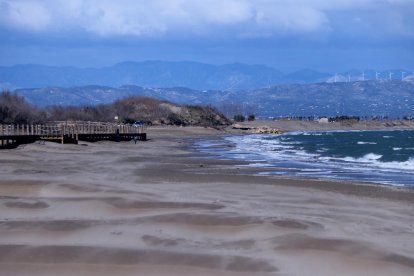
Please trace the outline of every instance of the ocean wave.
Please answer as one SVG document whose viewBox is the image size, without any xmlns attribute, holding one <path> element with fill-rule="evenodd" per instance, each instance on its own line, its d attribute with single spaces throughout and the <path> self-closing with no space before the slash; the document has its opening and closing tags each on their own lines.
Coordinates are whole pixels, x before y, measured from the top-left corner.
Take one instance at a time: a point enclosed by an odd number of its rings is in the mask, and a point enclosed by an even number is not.
<svg viewBox="0 0 414 276">
<path fill-rule="evenodd" d="M 334 148 L 342 142 L 332 138 L 309 138 L 312 132 L 307 133 L 303 136 L 303 132 L 294 137 L 291 132 L 285 136 L 263 135 L 233 136 L 227 136 L 225 139 L 232 143 L 233 147 L 225 149 L 225 156 L 250 161 L 251 166 L 264 168 L 275 167 L 283 168 L 277 174 L 317 177 L 339 179 L 370 181 L 379 183 L 413 185 L 412 175 L 414 174 L 414 156 L 406 156 L 404 152 L 410 148 L 394 142 L 387 142 L 389 146 L 384 147 L 380 138 L 387 135 L 376 136 L 380 139 L 374 142 L 371 138 L 372 133 L 368 133 L 371 137 L 346 136 L 340 136 L 345 146 L 351 147 L 351 151 L 347 152 L 344 148 Z M 383 161 L 385 160 L 394 159 L 387 148 L 399 152 L 398 158 L 406 158 L 405 161 Z M 366 151 L 363 156 L 353 155 L 362 151 Z M 354 145 L 356 151 L 352 152 L 352 146 L 348 145 Z M 366 153 L 367 149 L 371 149 L 371 153 Z M 395 139 L 393 134 L 390 138 Z M 348 139 L 356 139 L 351 141 Z"/>
<path fill-rule="evenodd" d="M 414 158 L 410 158 L 406 161 L 396 161 L 382 162 L 378 160 L 381 159 L 382 155 L 375 154 L 373 153 L 369 153 L 360 158 L 348 157 L 343 158 L 341 159 L 347 162 L 363 164 L 367 167 L 374 167 L 382 169 L 401 170 L 408 171 L 412 171 L 414 174 Z"/>
<path fill-rule="evenodd" d="M 371 145 L 375 145 L 378 143 L 374 142 L 368 142 L 358 141 L 357 144 L 362 145 L 368 144 Z"/>
<path fill-rule="evenodd" d="M 411 171 L 413 174 L 414 172 L 414 158 L 410 158 L 409 160 L 400 162 L 395 161 L 389 162 L 379 162 L 375 165 L 377 165 L 381 168 L 388 169 L 393 169 Z"/>
<path fill-rule="evenodd" d="M 370 163 L 375 160 L 378 160 L 383 156 L 378 154 L 373 153 L 369 153 L 365 155 L 364 156 L 359 158 L 349 157 L 342 158 L 342 160 L 349 162 L 367 163 Z"/>
</svg>

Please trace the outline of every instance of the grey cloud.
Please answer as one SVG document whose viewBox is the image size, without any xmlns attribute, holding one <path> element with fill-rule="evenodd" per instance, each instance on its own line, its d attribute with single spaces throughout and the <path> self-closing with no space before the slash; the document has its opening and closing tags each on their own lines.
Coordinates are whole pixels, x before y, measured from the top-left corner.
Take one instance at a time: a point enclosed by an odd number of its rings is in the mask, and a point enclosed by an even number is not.
<svg viewBox="0 0 414 276">
<path fill-rule="evenodd" d="M 357 20 L 360 13 L 369 13 L 373 16 L 363 18 L 364 28 L 375 28 L 376 21 L 387 18 L 387 33 L 397 33 L 403 35 L 412 34 L 414 27 L 409 18 L 414 16 L 414 0 L 305 0 L 152 0 L 121 0 L 117 1 L 105 0 L 0 0 L 0 25 L 4 27 L 31 32 L 58 32 L 76 29 L 99 37 L 128 36 L 140 38 L 144 37 L 160 37 L 176 34 L 181 34 L 201 36 L 222 33 L 230 34 L 238 38 L 265 37 L 276 37 L 284 33 L 318 35 L 336 31 L 338 14 L 348 14 Z M 410 13 L 409 7 L 413 7 Z M 392 13 L 397 14 L 394 18 Z"/>
</svg>

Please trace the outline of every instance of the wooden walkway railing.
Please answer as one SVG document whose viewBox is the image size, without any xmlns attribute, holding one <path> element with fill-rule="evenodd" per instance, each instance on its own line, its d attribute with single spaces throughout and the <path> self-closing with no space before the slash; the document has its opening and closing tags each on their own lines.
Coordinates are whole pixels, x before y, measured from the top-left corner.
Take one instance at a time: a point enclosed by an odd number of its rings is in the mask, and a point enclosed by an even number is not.
<svg viewBox="0 0 414 276">
<path fill-rule="evenodd" d="M 30 143 L 39 140 L 44 140 L 65 143 L 76 143 L 80 140 L 87 141 L 110 140 L 117 141 L 122 141 L 135 139 L 138 140 L 146 140 L 145 126 L 140 126 L 98 122 L 51 122 L 49 123 L 40 125 L 34 124 L 15 125 L 17 124 L 0 125 L 0 139 L 1 141 L 0 148 L 10 148 L 20 145 L 18 144 Z"/>
</svg>

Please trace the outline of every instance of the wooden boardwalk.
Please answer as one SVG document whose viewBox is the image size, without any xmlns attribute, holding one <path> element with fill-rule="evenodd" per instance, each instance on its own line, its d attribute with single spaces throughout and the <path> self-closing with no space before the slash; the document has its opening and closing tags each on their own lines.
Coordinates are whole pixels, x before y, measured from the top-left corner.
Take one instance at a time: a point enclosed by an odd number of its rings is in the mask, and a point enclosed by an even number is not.
<svg viewBox="0 0 414 276">
<path fill-rule="evenodd" d="M 136 126 L 112 123 L 92 122 L 51 122 L 51 123 L 40 125 L 18 125 L 14 124 L 4 125 L 0 125 L 0 149 L 10 148 L 14 148 L 22 144 L 32 143 L 39 140 L 56 142 L 64 144 L 67 143 L 78 143 L 78 141 L 89 141 L 91 142 L 104 140 L 113 141 L 128 141 L 133 140 L 146 141 L 146 135 L 144 126 Z"/>
</svg>

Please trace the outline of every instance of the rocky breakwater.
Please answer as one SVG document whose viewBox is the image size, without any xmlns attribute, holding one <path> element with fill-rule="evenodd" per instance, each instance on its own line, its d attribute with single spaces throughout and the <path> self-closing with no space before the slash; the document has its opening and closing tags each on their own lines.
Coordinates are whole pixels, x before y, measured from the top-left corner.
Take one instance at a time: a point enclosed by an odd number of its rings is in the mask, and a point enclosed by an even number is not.
<svg viewBox="0 0 414 276">
<path fill-rule="evenodd" d="M 250 133 L 253 134 L 282 134 L 283 132 L 281 129 L 275 128 L 270 127 L 265 125 L 263 126 L 258 126 L 256 127 L 239 124 L 235 124 L 231 127 L 235 130 L 237 130 Z"/>
</svg>

